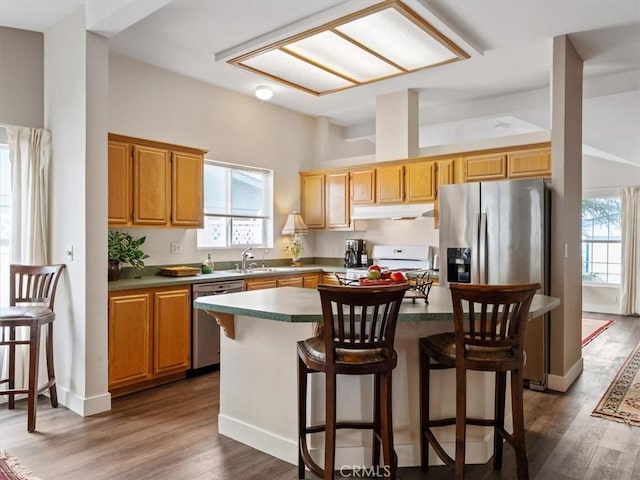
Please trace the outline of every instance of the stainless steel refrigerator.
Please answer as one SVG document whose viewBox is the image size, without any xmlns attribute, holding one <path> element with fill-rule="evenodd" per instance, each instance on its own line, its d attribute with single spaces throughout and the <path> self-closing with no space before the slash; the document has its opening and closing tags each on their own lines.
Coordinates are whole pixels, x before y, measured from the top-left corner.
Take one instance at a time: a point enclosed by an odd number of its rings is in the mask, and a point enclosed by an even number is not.
<svg viewBox="0 0 640 480">
<path fill-rule="evenodd" d="M 538 282 L 542 285 L 541 293 L 549 294 L 550 187 L 541 179 L 523 179 L 518 180 L 442 185 L 439 190 L 440 214 L 439 246 L 440 258 L 440 286 L 447 286 L 451 282 L 494 284 Z M 532 389 L 541 390 L 546 389 L 549 360 L 548 315 L 531 321 L 528 325 L 525 338 L 526 363 L 524 375 Z"/>
</svg>

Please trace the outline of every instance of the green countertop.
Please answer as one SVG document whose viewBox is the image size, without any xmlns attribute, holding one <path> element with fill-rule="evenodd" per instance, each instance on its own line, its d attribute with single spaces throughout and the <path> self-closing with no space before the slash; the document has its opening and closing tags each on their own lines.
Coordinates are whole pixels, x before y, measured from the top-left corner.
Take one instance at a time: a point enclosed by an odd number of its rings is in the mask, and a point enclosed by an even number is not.
<svg viewBox="0 0 640 480">
<path fill-rule="evenodd" d="M 293 287 L 281 287 L 277 288 L 231 293 L 224 295 L 200 297 L 194 301 L 195 308 L 212 311 L 286 322 L 322 322 L 322 314 L 319 294 L 317 290 Z M 433 286 L 430 292 L 428 305 L 423 299 L 419 298 L 414 301 L 408 299 L 404 299 L 400 312 L 399 321 L 449 320 L 453 319 L 451 296 L 448 288 Z M 536 318 L 541 315 L 560 305 L 560 299 L 543 295 L 535 295 L 530 310 L 529 318 Z"/>
</svg>

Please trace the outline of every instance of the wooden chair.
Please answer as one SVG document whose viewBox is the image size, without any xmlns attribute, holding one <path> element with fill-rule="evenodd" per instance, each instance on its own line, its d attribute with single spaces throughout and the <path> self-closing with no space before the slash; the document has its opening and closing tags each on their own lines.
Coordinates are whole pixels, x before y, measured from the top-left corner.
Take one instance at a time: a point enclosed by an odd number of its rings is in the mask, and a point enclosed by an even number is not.
<svg viewBox="0 0 640 480">
<path fill-rule="evenodd" d="M 398 362 L 394 346 L 394 338 L 399 308 L 408 285 L 354 287 L 322 285 L 318 287 L 322 305 L 323 321 L 321 334 L 298 343 L 298 426 L 299 438 L 298 475 L 300 479 L 304 478 L 305 466 L 314 474 L 323 479 L 334 479 L 335 461 L 336 429 L 373 429 L 373 442 L 372 461 L 374 466 L 378 466 L 380 461 L 380 448 L 391 479 L 395 478 L 397 460 L 393 448 L 392 405 L 391 389 L 392 371 Z M 336 421 L 336 377 L 338 375 L 374 375 L 374 414 L 372 422 Z M 307 374 L 324 371 L 326 378 L 326 415 L 324 424 L 307 426 Z M 307 435 L 325 431 L 325 449 L 324 468 L 320 467 L 312 458 L 308 450 Z"/>
<path fill-rule="evenodd" d="M 453 307 L 455 332 L 433 335 L 419 340 L 420 368 L 421 467 L 424 471 L 428 470 L 428 446 L 432 447 L 435 452 L 446 464 L 453 466 L 456 479 L 464 479 L 466 430 L 466 424 L 494 427 L 494 449 L 493 466 L 497 471 L 502 465 L 503 438 L 515 449 L 518 479 L 528 479 L 528 463 L 526 451 L 523 412 L 523 369 L 524 365 L 523 342 L 531 300 L 541 284 L 528 284 L 500 285 L 450 284 Z M 496 373 L 494 419 L 466 418 L 466 370 L 491 371 Z M 456 368 L 456 418 L 431 420 L 429 411 L 430 370 L 444 368 Z M 455 460 L 447 454 L 432 432 L 432 428 L 455 424 Z M 508 433 L 504 427 L 506 384 L 506 372 L 511 372 L 511 392 L 513 427 L 513 434 Z"/>
<path fill-rule="evenodd" d="M 15 408 L 15 394 L 27 394 L 28 402 L 28 432 L 35 431 L 37 395 L 48 388 L 52 407 L 58 407 L 53 358 L 53 323 L 55 316 L 53 309 L 57 284 L 64 265 L 41 266 L 19 265 L 10 265 L 10 306 L 0 308 L 0 345 L 9 345 L 9 377 L 0 380 L 0 384 L 8 384 L 6 390 L 0 390 L 0 394 L 9 396 L 8 403 L 9 410 Z M 27 389 L 15 389 L 16 347 L 17 345 L 29 345 L 29 369 Z M 38 389 L 38 374 L 41 334 L 42 328 L 47 325 L 45 350 L 48 378 L 47 384 Z M 17 327 L 29 327 L 29 340 L 16 340 L 16 331 Z"/>
</svg>

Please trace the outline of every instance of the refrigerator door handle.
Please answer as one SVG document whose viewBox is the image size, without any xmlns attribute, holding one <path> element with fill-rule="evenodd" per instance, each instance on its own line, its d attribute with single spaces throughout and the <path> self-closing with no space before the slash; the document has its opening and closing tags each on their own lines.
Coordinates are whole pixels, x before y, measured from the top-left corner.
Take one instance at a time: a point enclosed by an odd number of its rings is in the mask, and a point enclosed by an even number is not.
<svg viewBox="0 0 640 480">
<path fill-rule="evenodd" d="M 471 264 L 471 283 L 477 284 L 481 282 L 479 274 L 480 258 L 479 239 L 480 225 L 480 221 L 481 213 L 475 213 L 474 216 L 472 233 Z"/>
<path fill-rule="evenodd" d="M 478 234 L 479 234 L 478 250 L 479 274 L 479 283 L 485 284 L 488 283 L 487 268 L 487 213 L 480 213 L 480 221 Z"/>
</svg>

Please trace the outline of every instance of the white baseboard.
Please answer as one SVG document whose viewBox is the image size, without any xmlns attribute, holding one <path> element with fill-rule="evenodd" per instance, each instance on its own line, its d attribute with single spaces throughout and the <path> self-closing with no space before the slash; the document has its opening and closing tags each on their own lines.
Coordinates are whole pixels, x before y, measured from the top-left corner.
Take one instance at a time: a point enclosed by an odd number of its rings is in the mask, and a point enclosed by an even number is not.
<svg viewBox="0 0 640 480">
<path fill-rule="evenodd" d="M 111 410 L 111 396 L 108 392 L 94 397 L 84 398 L 77 395 L 64 388 L 58 386 L 57 389 L 59 403 L 60 403 L 78 415 L 85 417 Z"/>
<path fill-rule="evenodd" d="M 298 458 L 298 447 L 297 442 L 258 428 L 231 417 L 219 413 L 218 418 L 218 433 L 238 441 L 296 466 Z M 481 427 L 468 427 L 466 455 L 466 462 L 474 464 L 484 464 L 493 456 L 493 432 L 491 428 L 481 429 Z M 370 447 L 362 446 L 337 446 L 336 451 L 336 468 L 343 466 L 365 466 L 370 465 Z M 399 467 L 420 466 L 420 450 L 419 439 L 416 444 L 394 444 Z M 455 444 L 453 430 L 448 434 L 452 441 L 443 441 L 442 446 L 449 454 L 453 455 L 455 451 Z M 311 454 L 321 465 L 323 457 L 323 448 L 311 448 Z M 435 453 L 430 451 L 430 465 L 443 465 Z M 505 424 L 509 427 L 511 420 L 510 416 L 505 419 Z"/>
<path fill-rule="evenodd" d="M 550 374 L 548 376 L 548 389 L 561 392 L 566 392 L 569 388 L 582 372 L 584 366 L 582 356 L 569 370 L 565 375 L 561 376 Z"/>
<path fill-rule="evenodd" d="M 585 312 L 603 313 L 614 314 L 620 314 L 620 305 L 618 304 L 611 305 L 597 304 L 583 304 L 582 310 Z"/>
</svg>

